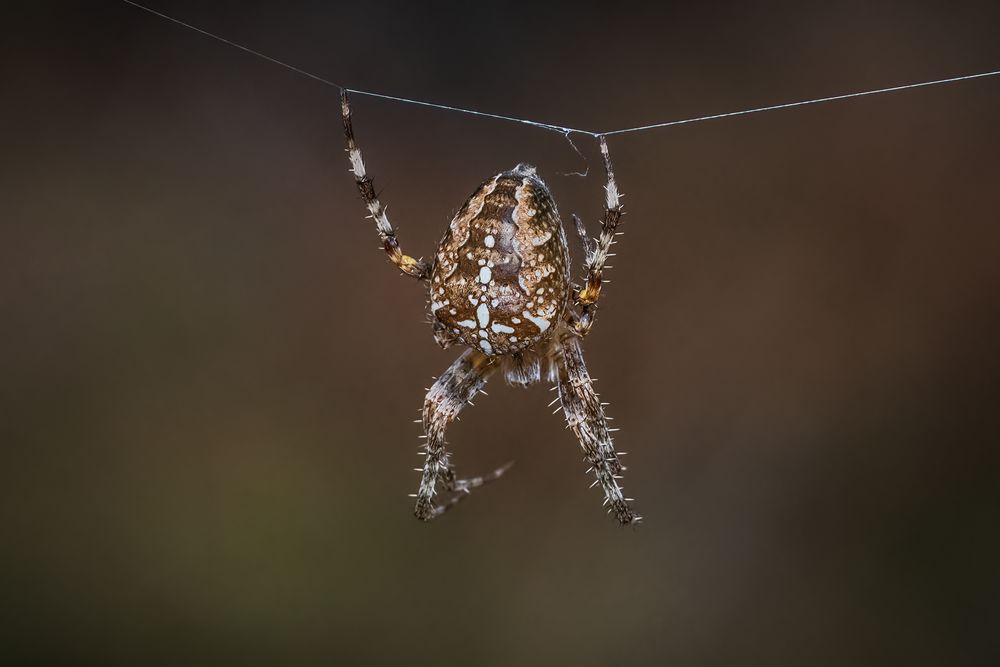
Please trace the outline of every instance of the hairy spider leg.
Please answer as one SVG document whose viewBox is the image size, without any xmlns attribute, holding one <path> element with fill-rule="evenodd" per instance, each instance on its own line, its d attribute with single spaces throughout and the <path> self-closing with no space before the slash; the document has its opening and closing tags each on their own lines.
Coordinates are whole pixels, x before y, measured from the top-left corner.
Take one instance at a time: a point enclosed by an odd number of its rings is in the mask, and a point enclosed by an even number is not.
<svg viewBox="0 0 1000 667">
<path fill-rule="evenodd" d="M 431 264 L 402 253 L 395 231 L 389 222 L 385 210 L 376 193 L 372 181 L 367 175 L 361 152 L 356 144 L 352 127 L 350 106 L 346 91 L 342 91 L 341 100 L 343 125 L 347 144 L 347 152 L 358 189 L 367 206 L 371 218 L 375 220 L 379 237 L 383 247 L 389 258 L 401 271 L 420 280 L 428 280 L 431 270 Z"/>
<path fill-rule="evenodd" d="M 600 136 L 600 145 L 607 181 L 605 188 L 606 198 L 606 205 L 600 237 L 595 240 L 588 236 L 582 222 L 574 215 L 574 221 L 577 231 L 581 238 L 586 254 L 585 267 L 587 271 L 586 284 L 575 294 L 575 303 L 581 307 L 579 316 L 571 316 L 571 324 L 578 335 L 586 336 L 593 324 L 602 285 L 607 280 L 602 280 L 603 271 L 607 268 L 606 261 L 611 255 L 610 250 L 615 241 L 618 226 L 624 213 L 620 195 L 615 178 L 605 137 Z"/>
<path fill-rule="evenodd" d="M 605 413 L 585 364 L 579 337 L 568 331 L 560 339 L 561 352 L 558 356 L 558 380 L 559 396 L 568 425 L 576 435 L 596 478 L 595 485 L 600 483 L 605 495 L 605 504 L 622 525 L 637 523 L 641 518 L 633 511 L 618 482 L 624 469 L 614 448 L 613 442 Z"/>
<path fill-rule="evenodd" d="M 495 369 L 496 365 L 487 355 L 469 348 L 436 381 L 427 394 L 423 410 L 423 424 L 426 440 L 425 448 L 426 456 L 415 507 L 415 516 L 425 522 L 440 515 L 468 495 L 470 491 L 502 476 L 510 468 L 512 462 L 483 476 L 466 479 L 457 479 L 450 459 L 450 455 L 445 448 L 445 430 L 461 410 L 485 386 L 488 377 Z M 434 504 L 439 480 L 445 490 L 453 494 L 446 502 Z"/>
</svg>

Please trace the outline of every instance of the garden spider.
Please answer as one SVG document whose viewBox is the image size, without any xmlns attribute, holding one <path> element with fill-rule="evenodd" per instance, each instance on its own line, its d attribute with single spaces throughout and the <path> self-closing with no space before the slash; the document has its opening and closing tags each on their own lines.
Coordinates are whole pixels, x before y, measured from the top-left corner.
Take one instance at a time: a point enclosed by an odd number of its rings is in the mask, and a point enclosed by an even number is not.
<svg viewBox="0 0 1000 667">
<path fill-rule="evenodd" d="M 416 518 L 427 521 L 440 515 L 476 488 L 503 475 L 509 464 L 486 475 L 458 480 L 445 441 L 445 428 L 485 385 L 489 375 L 499 369 L 510 384 L 526 386 L 541 380 L 544 365 L 547 379 L 555 384 L 569 426 L 578 438 L 597 483 L 603 488 L 606 506 L 622 525 L 639 522 L 618 481 L 624 469 L 614 448 L 608 420 L 584 363 L 581 341 L 592 327 L 602 284 L 602 275 L 623 211 L 605 139 L 599 141 L 607 178 L 605 211 L 600 239 L 590 239 L 578 217 L 572 216 L 586 252 L 587 283 L 578 291 L 569 284 L 569 251 L 565 233 L 549 189 L 530 165 L 522 164 L 492 177 L 477 188 L 453 218 L 430 264 L 403 253 L 366 170 L 354 137 L 347 93 L 341 92 L 342 114 L 351 169 L 389 259 L 404 273 L 430 285 L 429 305 L 434 337 L 443 348 L 458 343 L 468 347 L 428 391 L 422 412 L 425 461 L 415 505 Z M 435 501 L 439 483 L 451 496 L 441 504 Z"/>
</svg>

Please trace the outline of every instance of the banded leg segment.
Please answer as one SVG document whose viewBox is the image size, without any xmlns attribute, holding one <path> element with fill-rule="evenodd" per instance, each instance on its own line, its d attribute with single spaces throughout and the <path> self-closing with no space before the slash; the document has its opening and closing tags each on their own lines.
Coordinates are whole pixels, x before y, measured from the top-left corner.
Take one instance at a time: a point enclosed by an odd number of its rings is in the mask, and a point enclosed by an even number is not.
<svg viewBox="0 0 1000 667">
<path fill-rule="evenodd" d="M 426 457 L 414 512 L 417 518 L 425 521 L 435 518 L 461 500 L 473 489 L 498 478 L 509 468 L 511 463 L 483 476 L 466 479 L 457 479 L 449 454 L 445 448 L 445 430 L 461 410 L 485 385 L 489 375 L 494 369 L 493 362 L 486 355 L 471 349 L 463 353 L 432 386 L 426 397 L 423 410 L 423 424 L 426 440 Z M 438 481 L 453 496 L 441 504 L 435 504 Z"/>
<path fill-rule="evenodd" d="M 641 518 L 633 511 L 618 482 L 624 469 L 614 448 L 605 413 L 585 365 L 579 337 L 570 333 L 562 337 L 559 365 L 559 397 L 569 426 L 577 437 L 596 478 L 595 484 L 601 485 L 605 495 L 605 504 L 622 525 L 639 522 Z"/>
<path fill-rule="evenodd" d="M 375 191 L 372 180 L 368 177 L 360 150 L 356 144 L 353 131 L 349 101 L 346 91 L 342 91 L 341 96 L 343 125 L 347 144 L 347 152 L 359 191 L 370 213 L 370 217 L 375 221 L 382 245 L 389 258 L 402 272 L 421 280 L 429 279 L 431 268 L 430 264 L 405 254 L 400 249 L 395 231 L 389 222 L 385 210 Z"/>
<path fill-rule="evenodd" d="M 624 213 L 609 154 L 606 138 L 602 136 L 599 141 L 607 180 L 606 189 L 606 205 L 600 237 L 595 240 L 588 237 L 582 223 L 574 216 L 577 230 L 581 237 L 586 253 L 587 283 L 575 294 L 575 301 L 581 310 L 579 316 L 571 321 L 575 332 L 584 337 L 592 327 L 596 311 L 596 305 L 601 293 L 603 271 L 607 268 L 606 261 L 611 256 L 610 249 L 615 243 L 617 228 Z"/>
</svg>

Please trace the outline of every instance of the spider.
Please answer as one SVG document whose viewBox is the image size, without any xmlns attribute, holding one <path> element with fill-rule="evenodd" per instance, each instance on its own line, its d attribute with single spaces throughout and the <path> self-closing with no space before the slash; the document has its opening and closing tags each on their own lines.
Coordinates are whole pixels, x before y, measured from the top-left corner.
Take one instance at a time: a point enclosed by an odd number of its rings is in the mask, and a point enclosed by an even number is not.
<svg viewBox="0 0 1000 667">
<path fill-rule="evenodd" d="M 572 216 L 586 253 L 586 282 L 579 290 L 569 282 L 569 250 L 563 225 L 548 187 L 529 164 L 519 164 L 486 180 L 472 193 L 453 218 L 430 263 L 404 254 L 368 174 L 354 136 L 348 95 L 341 92 L 342 119 L 352 173 L 390 261 L 404 273 L 428 284 L 430 317 L 436 342 L 444 349 L 456 343 L 467 348 L 428 390 L 422 410 L 424 464 L 415 503 L 415 517 L 426 522 L 447 511 L 474 489 L 502 476 L 511 463 L 480 477 L 458 480 L 445 439 L 446 428 L 487 382 L 489 376 L 499 370 L 510 384 L 527 387 L 545 377 L 554 384 L 569 427 L 574 432 L 596 479 L 591 486 L 601 484 L 609 512 L 623 525 L 640 521 L 618 481 L 624 469 L 613 446 L 612 431 L 584 361 L 581 343 L 592 327 L 606 263 L 623 212 L 605 138 L 599 137 L 606 178 L 606 206 L 599 239 L 590 238 L 578 216 Z M 449 497 L 438 503 L 439 485 Z"/>
</svg>

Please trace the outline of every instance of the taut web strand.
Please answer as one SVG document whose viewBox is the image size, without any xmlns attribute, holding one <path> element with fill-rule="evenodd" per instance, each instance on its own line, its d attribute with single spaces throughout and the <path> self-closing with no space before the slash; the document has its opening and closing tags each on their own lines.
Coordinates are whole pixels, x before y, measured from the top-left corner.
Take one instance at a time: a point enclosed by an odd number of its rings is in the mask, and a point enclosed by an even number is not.
<svg viewBox="0 0 1000 667">
<path fill-rule="evenodd" d="M 736 111 L 650 124 L 601 132 L 563 126 L 522 118 L 480 111 L 420 100 L 346 87 L 180 20 L 129 0 L 121 0 L 129 5 L 277 65 L 326 85 L 358 95 L 368 96 L 407 104 L 416 105 L 528 125 L 559 133 L 572 143 L 569 134 L 576 133 L 597 138 L 725 118 L 874 95 L 977 79 L 1000 75 L 999 70 L 894 86 Z"/>
</svg>

